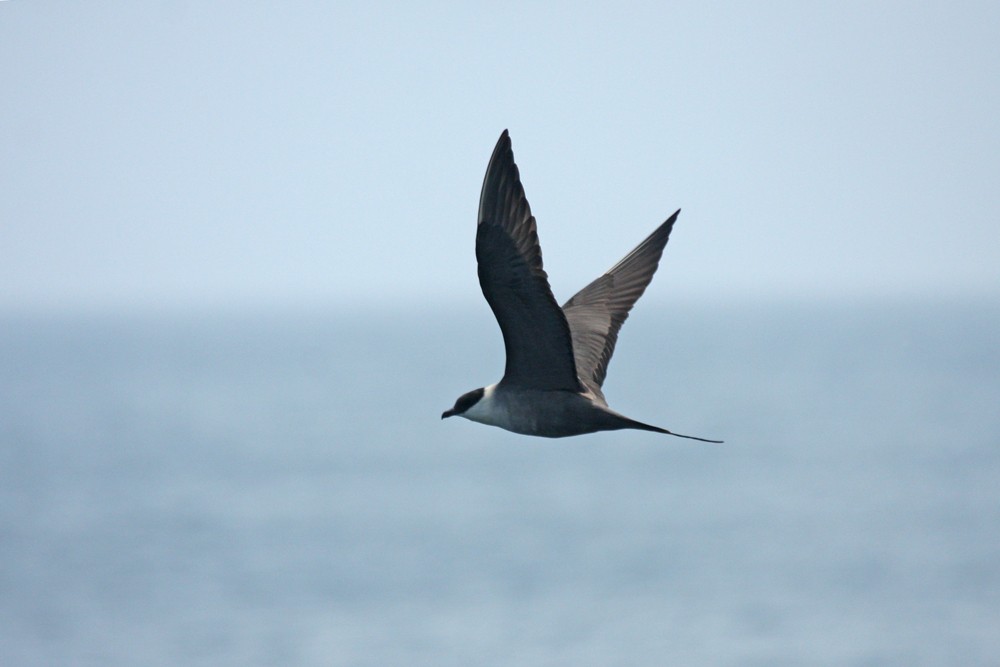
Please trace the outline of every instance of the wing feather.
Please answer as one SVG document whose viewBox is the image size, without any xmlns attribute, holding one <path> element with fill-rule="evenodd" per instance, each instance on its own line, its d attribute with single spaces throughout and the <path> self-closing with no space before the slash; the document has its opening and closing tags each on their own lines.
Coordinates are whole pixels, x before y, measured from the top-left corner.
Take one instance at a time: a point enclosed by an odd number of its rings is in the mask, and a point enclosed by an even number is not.
<svg viewBox="0 0 1000 667">
<path fill-rule="evenodd" d="M 578 391 L 582 389 L 576 370 L 573 341 L 566 317 L 553 296 L 543 267 L 535 220 L 531 213 L 513 156 L 509 135 L 505 129 L 498 142 L 489 163 L 481 192 L 476 241 L 479 280 L 484 295 L 494 313 L 503 335 L 506 353 L 506 366 L 502 383 L 540 389 Z"/>
<path fill-rule="evenodd" d="M 643 293 L 653 277 L 675 221 L 680 211 L 678 210 L 633 250 L 604 274 L 589 284 L 564 304 L 563 310 L 570 328 L 577 370 L 580 380 L 603 401 L 602 386 L 606 376 L 607 368 L 614 351 L 619 331 L 634 304 Z"/>
</svg>

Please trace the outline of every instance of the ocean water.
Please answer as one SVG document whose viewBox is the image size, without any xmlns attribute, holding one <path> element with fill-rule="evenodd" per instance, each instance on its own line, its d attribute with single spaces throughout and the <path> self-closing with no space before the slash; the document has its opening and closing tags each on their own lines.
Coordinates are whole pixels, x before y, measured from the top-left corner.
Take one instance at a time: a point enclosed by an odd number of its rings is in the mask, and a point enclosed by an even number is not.
<svg viewBox="0 0 1000 667">
<path fill-rule="evenodd" d="M 484 304 L 436 311 L 190 315 L 0 316 L 0 665 L 209 665 L 457 666 L 476 665 L 740 665 L 970 666 L 1000 663 L 1000 307 L 989 303 L 883 304 L 640 305 L 624 329 L 605 387 L 611 405 L 633 417 L 681 432 L 727 440 L 718 446 L 634 431 L 556 440 L 528 438 L 438 415 L 461 393 L 500 378 L 503 343 Z"/>
</svg>

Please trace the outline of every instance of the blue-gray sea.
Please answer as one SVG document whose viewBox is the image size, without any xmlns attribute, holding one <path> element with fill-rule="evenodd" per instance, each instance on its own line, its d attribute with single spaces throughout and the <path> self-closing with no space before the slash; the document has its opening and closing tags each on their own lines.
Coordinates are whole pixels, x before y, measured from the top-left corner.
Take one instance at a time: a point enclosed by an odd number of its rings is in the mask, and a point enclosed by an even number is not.
<svg viewBox="0 0 1000 667">
<path fill-rule="evenodd" d="M 1000 305 L 992 303 L 841 303 L 641 304 L 622 332 L 605 388 L 612 406 L 634 418 L 727 443 L 713 445 L 642 432 L 613 432 L 557 441 L 524 437 L 439 414 L 462 392 L 498 380 L 503 366 L 502 341 L 486 305 L 393 309 L 166 314 L 10 314 L 0 317 L 0 664 L 7 666 L 494 665 L 971 666 L 1000 665 Z"/>
</svg>

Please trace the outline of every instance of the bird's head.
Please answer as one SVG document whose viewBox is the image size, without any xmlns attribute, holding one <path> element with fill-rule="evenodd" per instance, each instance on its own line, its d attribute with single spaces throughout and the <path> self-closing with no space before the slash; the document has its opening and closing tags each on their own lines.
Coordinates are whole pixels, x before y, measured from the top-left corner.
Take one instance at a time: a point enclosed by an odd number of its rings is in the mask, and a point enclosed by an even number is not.
<svg viewBox="0 0 1000 667">
<path fill-rule="evenodd" d="M 442 419 L 454 416 L 461 416 L 480 401 L 483 397 L 485 392 L 485 388 L 478 388 L 462 395 L 456 401 L 454 407 L 444 412 L 441 417 Z"/>
</svg>

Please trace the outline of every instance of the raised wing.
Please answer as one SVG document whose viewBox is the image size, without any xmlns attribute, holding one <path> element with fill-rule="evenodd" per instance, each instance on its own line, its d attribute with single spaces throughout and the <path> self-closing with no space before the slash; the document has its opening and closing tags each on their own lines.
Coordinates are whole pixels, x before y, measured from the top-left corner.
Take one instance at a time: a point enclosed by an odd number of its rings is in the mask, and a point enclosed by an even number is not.
<svg viewBox="0 0 1000 667">
<path fill-rule="evenodd" d="M 602 387 L 607 371 L 607 367 L 613 354 L 619 331 L 634 304 L 644 292 L 656 270 L 673 225 L 680 211 L 678 210 L 638 246 L 604 274 L 585 287 L 564 304 L 563 311 L 570 327 L 577 370 L 580 380 L 603 401 Z"/>
<path fill-rule="evenodd" d="M 570 328 L 552 293 L 543 267 L 535 220 L 530 211 L 513 157 L 509 135 L 505 129 L 498 142 L 489 163 L 481 192 L 476 242 L 479 281 L 484 295 L 494 313 L 503 335 L 506 352 L 506 367 L 502 383 L 540 389 L 580 391 L 582 387 L 577 376 Z"/>
</svg>

